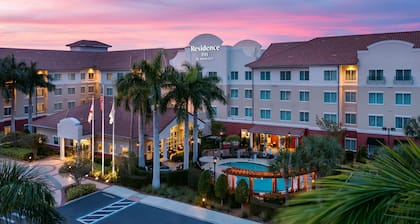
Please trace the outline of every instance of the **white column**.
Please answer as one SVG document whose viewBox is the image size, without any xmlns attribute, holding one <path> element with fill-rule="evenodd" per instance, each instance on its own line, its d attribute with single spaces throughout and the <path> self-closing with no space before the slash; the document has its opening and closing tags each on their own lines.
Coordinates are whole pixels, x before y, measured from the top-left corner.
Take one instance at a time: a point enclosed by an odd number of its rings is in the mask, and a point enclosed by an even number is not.
<svg viewBox="0 0 420 224">
<path fill-rule="evenodd" d="M 298 147 L 298 144 L 299 136 L 296 135 L 295 138 L 296 138 L 295 141 L 295 149 L 299 148 Z"/>
<path fill-rule="evenodd" d="M 60 160 L 64 160 L 65 158 L 65 143 L 64 139 L 65 141 L 64 137 L 60 137 Z"/>
<path fill-rule="evenodd" d="M 162 146 L 163 144 L 163 161 L 167 161 L 168 160 L 167 153 L 167 149 L 166 144 L 167 140 L 165 138 L 162 140 L 163 142 Z"/>
<path fill-rule="evenodd" d="M 278 142 L 279 146 L 279 151 L 282 151 L 283 149 L 282 141 L 282 137 L 280 134 L 279 139 L 279 144 Z"/>
<path fill-rule="evenodd" d="M 252 150 L 253 151 L 254 151 L 253 138 L 253 133 L 249 133 L 250 135 L 250 146 Z"/>
</svg>

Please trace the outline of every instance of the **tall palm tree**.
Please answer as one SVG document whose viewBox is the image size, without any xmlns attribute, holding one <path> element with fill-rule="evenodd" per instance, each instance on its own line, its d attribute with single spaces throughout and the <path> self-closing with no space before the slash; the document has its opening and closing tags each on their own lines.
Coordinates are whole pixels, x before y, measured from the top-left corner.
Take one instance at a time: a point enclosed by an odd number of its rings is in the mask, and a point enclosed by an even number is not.
<svg viewBox="0 0 420 224">
<path fill-rule="evenodd" d="M 317 181 L 318 188 L 310 192 L 305 192 L 289 201 L 289 207 L 283 210 L 276 216 L 275 221 L 278 223 L 332 223 L 409 223 L 420 223 L 420 217 L 419 209 L 420 205 L 420 194 L 419 190 L 420 182 L 420 147 L 410 140 L 408 145 L 404 145 L 398 150 L 393 150 L 385 145 L 382 153 L 378 155 L 375 159 L 366 164 L 361 164 L 357 167 L 353 168 L 342 169 L 340 175 L 326 177 Z"/>
<path fill-rule="evenodd" d="M 132 71 L 117 81 L 116 85 L 117 91 L 116 102 L 118 106 L 123 102 L 127 111 L 131 111 L 132 110 L 138 113 L 138 137 L 139 141 L 138 156 L 139 154 L 138 165 L 140 167 L 145 167 L 145 160 L 144 156 L 145 148 L 144 136 L 145 122 L 147 117 L 148 119 L 151 115 L 150 102 L 150 89 L 138 67 L 138 65 L 133 65 Z"/>
<path fill-rule="evenodd" d="M 21 81 L 20 78 L 25 71 L 26 66 L 24 62 L 17 63 L 15 59 L 14 55 L 10 55 L 0 60 L 0 89 L 1 87 L 3 97 L 5 98 L 6 102 L 11 104 L 11 131 L 14 132 L 16 131 L 15 122 L 15 93 L 17 86 Z"/>
<path fill-rule="evenodd" d="M 166 105 L 161 103 L 162 97 L 162 87 L 166 79 L 166 73 L 172 68 L 163 66 L 164 54 L 161 50 L 154 58 L 150 63 L 148 61 L 144 60 L 138 64 L 138 67 L 143 74 L 146 82 L 150 89 L 150 97 L 153 116 L 153 142 L 154 146 L 153 159 L 153 170 L 152 187 L 156 189 L 160 188 L 160 152 L 159 141 L 160 143 L 159 134 L 159 120 L 158 116 L 160 111 L 165 109 Z"/>
<path fill-rule="evenodd" d="M 61 223 L 65 220 L 54 207 L 55 200 L 52 194 L 51 188 L 47 183 L 47 179 L 33 168 L 29 168 L 12 161 L 2 161 L 0 164 L 0 216 L 4 216 L 6 219 L 15 218 L 15 214 L 25 218 L 24 223 Z"/>
<path fill-rule="evenodd" d="M 18 83 L 17 88 L 25 94 L 28 95 L 28 129 L 31 134 L 33 131 L 32 124 L 33 104 L 32 99 L 33 101 L 33 95 L 37 87 L 47 88 L 48 91 L 51 91 L 55 89 L 55 85 L 51 83 L 51 77 L 47 75 L 39 74 L 38 71 L 37 66 L 35 62 L 31 62 L 29 66 L 25 66 L 24 72 L 21 78 L 21 83 Z"/>
</svg>

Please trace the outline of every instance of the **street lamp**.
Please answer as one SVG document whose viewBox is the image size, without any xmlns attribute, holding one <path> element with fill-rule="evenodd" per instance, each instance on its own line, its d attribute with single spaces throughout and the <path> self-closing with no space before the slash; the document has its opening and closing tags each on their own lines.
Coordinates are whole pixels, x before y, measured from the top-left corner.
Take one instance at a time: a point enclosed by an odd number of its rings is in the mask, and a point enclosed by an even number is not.
<svg viewBox="0 0 420 224">
<path fill-rule="evenodd" d="M 390 146 L 390 133 L 391 131 L 395 131 L 395 128 L 382 127 L 382 130 L 387 132 L 387 145 Z"/>
<path fill-rule="evenodd" d="M 213 165 L 214 165 L 213 169 L 214 167 L 213 171 L 214 173 L 213 172 L 214 178 L 214 182 L 216 182 L 216 168 L 217 158 L 215 157 L 213 157 Z"/>
</svg>

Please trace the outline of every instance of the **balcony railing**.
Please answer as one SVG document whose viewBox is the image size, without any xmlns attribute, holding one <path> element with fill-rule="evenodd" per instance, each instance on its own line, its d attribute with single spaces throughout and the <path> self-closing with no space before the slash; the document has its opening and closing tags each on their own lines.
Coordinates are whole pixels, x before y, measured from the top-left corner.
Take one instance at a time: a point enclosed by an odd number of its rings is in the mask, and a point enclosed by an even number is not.
<svg viewBox="0 0 420 224">
<path fill-rule="evenodd" d="M 414 81 L 413 76 L 405 77 L 399 77 L 395 76 L 394 79 L 393 83 L 396 85 L 413 85 L 414 83 Z"/>
<path fill-rule="evenodd" d="M 386 81 L 384 76 L 382 79 L 370 79 L 368 76 L 367 80 L 367 84 L 372 85 L 383 85 L 387 82 Z"/>
</svg>

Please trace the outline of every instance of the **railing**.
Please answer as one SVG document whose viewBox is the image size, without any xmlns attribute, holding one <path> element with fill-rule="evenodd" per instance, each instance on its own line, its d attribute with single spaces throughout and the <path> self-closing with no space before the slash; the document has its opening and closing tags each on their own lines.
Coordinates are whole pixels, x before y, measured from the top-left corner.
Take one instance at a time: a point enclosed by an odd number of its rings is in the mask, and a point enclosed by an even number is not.
<svg viewBox="0 0 420 224">
<path fill-rule="evenodd" d="M 386 80 L 384 76 L 383 79 L 369 79 L 369 76 L 367 79 L 367 84 L 372 85 L 384 85 L 386 82 Z"/>
<path fill-rule="evenodd" d="M 393 82 L 396 85 L 413 85 L 414 83 L 414 81 L 413 76 L 406 77 L 402 77 L 403 79 L 398 78 L 398 80 L 396 76 L 395 75 Z"/>
</svg>

